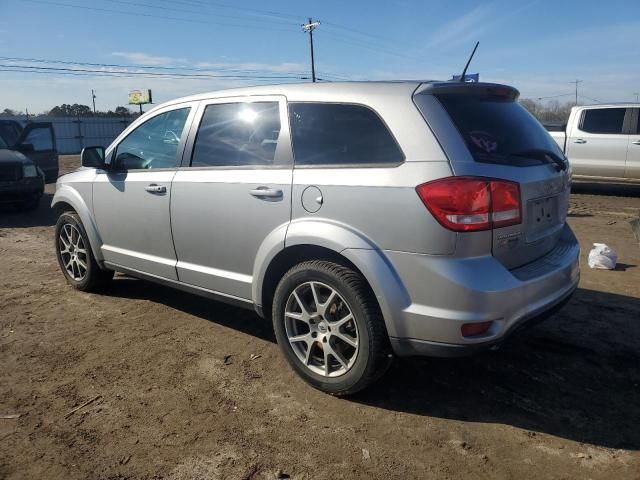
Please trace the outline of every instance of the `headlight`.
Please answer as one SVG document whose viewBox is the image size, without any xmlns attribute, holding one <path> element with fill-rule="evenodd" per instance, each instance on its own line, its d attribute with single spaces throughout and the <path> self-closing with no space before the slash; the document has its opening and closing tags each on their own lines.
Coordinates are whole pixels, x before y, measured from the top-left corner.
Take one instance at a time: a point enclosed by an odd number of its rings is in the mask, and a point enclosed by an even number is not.
<svg viewBox="0 0 640 480">
<path fill-rule="evenodd" d="M 39 174 L 37 174 L 37 170 L 35 165 L 23 165 L 23 177 L 35 177 Z"/>
</svg>

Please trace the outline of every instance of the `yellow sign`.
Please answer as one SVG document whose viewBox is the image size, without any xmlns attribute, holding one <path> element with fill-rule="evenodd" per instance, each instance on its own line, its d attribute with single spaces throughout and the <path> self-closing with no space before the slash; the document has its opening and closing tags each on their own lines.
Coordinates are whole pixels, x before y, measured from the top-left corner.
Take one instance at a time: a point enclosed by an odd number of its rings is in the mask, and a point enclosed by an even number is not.
<svg viewBox="0 0 640 480">
<path fill-rule="evenodd" d="M 150 89 L 143 90 L 133 90 L 129 92 L 128 96 L 129 102 L 127 103 L 138 105 L 144 104 L 148 104 L 152 103 L 152 93 Z"/>
</svg>

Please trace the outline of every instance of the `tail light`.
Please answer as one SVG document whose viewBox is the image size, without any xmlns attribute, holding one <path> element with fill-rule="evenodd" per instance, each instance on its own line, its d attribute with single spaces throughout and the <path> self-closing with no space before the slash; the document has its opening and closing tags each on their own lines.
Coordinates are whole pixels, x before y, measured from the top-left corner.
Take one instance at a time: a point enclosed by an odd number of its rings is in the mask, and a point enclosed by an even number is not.
<svg viewBox="0 0 640 480">
<path fill-rule="evenodd" d="M 508 181 L 478 177 L 449 177 L 416 186 L 416 191 L 427 208 L 444 227 L 454 231 L 464 232 L 485 230 L 519 224 L 521 220 L 521 212 L 520 189 L 518 183 Z"/>
</svg>

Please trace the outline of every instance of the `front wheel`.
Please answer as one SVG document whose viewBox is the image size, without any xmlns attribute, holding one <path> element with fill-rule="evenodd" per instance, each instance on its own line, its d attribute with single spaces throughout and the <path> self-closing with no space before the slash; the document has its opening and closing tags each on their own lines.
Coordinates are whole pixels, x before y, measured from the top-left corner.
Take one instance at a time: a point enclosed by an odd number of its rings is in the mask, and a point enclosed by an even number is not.
<svg viewBox="0 0 640 480">
<path fill-rule="evenodd" d="M 284 275 L 275 291 L 272 316 L 277 340 L 288 362 L 303 379 L 316 388 L 334 395 L 349 395 L 364 389 L 383 374 L 390 364 L 391 352 L 385 327 L 378 305 L 363 277 L 355 271 L 332 262 L 316 260 L 298 264 Z"/>
<path fill-rule="evenodd" d="M 86 232 L 78 215 L 74 212 L 63 212 L 56 223 L 55 234 L 55 242 L 56 254 L 59 265 L 68 283 L 78 290 L 87 291 L 95 291 L 110 281 L 113 277 L 114 272 L 110 270 L 102 270 L 95 260 Z"/>
</svg>

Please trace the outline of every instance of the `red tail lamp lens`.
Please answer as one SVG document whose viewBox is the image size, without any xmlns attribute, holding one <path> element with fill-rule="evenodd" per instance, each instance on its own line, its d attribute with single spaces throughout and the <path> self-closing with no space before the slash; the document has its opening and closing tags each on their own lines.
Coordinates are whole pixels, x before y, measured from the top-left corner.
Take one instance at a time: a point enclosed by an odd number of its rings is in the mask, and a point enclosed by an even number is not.
<svg viewBox="0 0 640 480">
<path fill-rule="evenodd" d="M 474 177 L 449 177 L 420 185 L 416 189 L 419 196 L 427 208 L 438 221 L 445 227 L 453 231 L 464 232 L 485 230 L 521 223 L 521 209 L 519 185 L 514 182 Z"/>
<path fill-rule="evenodd" d="M 489 330 L 493 322 L 491 321 L 485 321 L 487 322 L 470 323 L 462 325 L 461 332 L 464 337 L 475 337 L 483 335 Z"/>
</svg>

